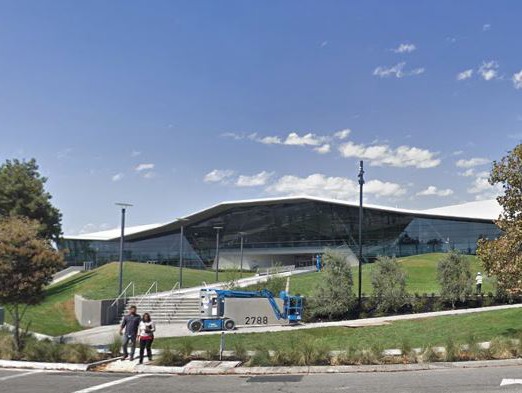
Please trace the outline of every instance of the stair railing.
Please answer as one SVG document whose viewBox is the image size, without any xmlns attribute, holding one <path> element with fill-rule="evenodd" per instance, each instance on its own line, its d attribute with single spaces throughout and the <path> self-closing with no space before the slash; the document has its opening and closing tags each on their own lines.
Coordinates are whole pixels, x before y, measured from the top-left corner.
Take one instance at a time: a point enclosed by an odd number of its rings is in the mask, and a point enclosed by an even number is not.
<svg viewBox="0 0 522 393">
<path fill-rule="evenodd" d="M 137 303 L 137 306 L 139 306 L 147 296 L 149 296 L 152 292 L 154 289 L 154 293 L 157 294 L 158 290 L 158 282 L 156 281 L 154 282 L 153 282 L 146 292 L 142 295 Z"/>
<path fill-rule="evenodd" d="M 106 317 L 107 321 L 108 324 L 109 322 L 109 318 L 111 311 L 115 305 L 116 307 L 116 315 L 120 315 L 121 314 L 120 307 L 120 300 L 124 299 L 123 300 L 123 307 L 125 308 L 127 303 L 128 295 L 128 291 L 129 293 L 131 289 L 132 291 L 132 297 L 134 297 L 135 293 L 135 286 L 134 282 L 130 282 L 122 291 L 118 296 L 111 304 L 107 309 Z"/>
</svg>

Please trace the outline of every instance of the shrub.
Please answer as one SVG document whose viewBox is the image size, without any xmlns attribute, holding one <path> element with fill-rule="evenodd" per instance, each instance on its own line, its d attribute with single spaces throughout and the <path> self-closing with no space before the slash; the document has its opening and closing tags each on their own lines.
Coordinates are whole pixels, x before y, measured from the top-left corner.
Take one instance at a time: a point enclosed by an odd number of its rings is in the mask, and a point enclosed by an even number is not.
<svg viewBox="0 0 522 393">
<path fill-rule="evenodd" d="M 472 294 L 472 277 L 470 264 L 469 260 L 456 251 L 452 251 L 439 261 L 438 266 L 438 276 L 437 276 L 441 290 L 441 296 L 443 300 L 450 302 L 454 309 L 457 301 L 465 301 L 466 297 Z"/>
<path fill-rule="evenodd" d="M 233 345 L 234 350 L 235 354 L 235 357 L 242 362 L 246 362 L 248 359 L 247 351 L 244 345 L 241 341 L 235 341 Z"/>
<path fill-rule="evenodd" d="M 180 340 L 179 353 L 182 357 L 183 359 L 188 360 L 190 359 L 194 350 L 194 346 L 191 340 L 189 340 L 185 338 Z"/>
<path fill-rule="evenodd" d="M 113 340 L 109 345 L 108 347 L 108 351 L 112 357 L 119 357 L 121 353 L 122 344 L 122 340 L 121 336 L 117 335 L 114 335 Z"/>
<path fill-rule="evenodd" d="M 423 362 L 428 363 L 436 362 L 440 361 L 440 357 L 438 353 L 434 350 L 432 344 L 428 344 L 424 349 L 422 353 L 421 358 Z"/>
<path fill-rule="evenodd" d="M 329 349 L 318 341 L 306 340 L 301 345 L 299 349 L 299 354 L 298 365 L 310 366 L 313 365 L 326 365 L 330 363 Z"/>
<path fill-rule="evenodd" d="M 460 356 L 460 345 L 456 344 L 452 337 L 451 336 L 447 338 L 445 345 L 445 353 L 444 360 L 447 362 L 453 362 L 459 360 Z"/>
<path fill-rule="evenodd" d="M 405 304 L 407 300 L 406 283 L 406 275 L 402 267 L 395 258 L 385 257 L 379 257 L 376 262 L 372 271 L 371 278 L 373 289 L 373 293 L 372 298 L 377 311 L 382 313 L 395 312 L 399 311 Z"/>
<path fill-rule="evenodd" d="M 315 318 L 326 317 L 333 320 L 345 317 L 354 311 L 356 304 L 353 292 L 353 281 L 352 270 L 346 256 L 338 251 L 330 250 L 326 250 L 323 256 L 324 265 L 323 278 L 320 285 L 316 288 L 307 305 L 310 315 Z"/>
<path fill-rule="evenodd" d="M 185 362 L 183 358 L 178 351 L 173 350 L 168 347 L 162 350 L 156 361 L 156 364 L 162 366 L 181 366 L 185 364 Z"/>
<path fill-rule="evenodd" d="M 45 340 L 39 341 L 35 339 L 30 339 L 26 341 L 22 354 L 23 358 L 29 361 L 52 362 L 60 362 L 62 359 L 61 349 L 59 344 L 54 343 L 49 340 Z"/>
<path fill-rule="evenodd" d="M 95 349 L 85 344 L 67 344 L 62 346 L 61 355 L 61 360 L 70 363 L 91 363 L 99 359 L 99 356 Z"/>
<path fill-rule="evenodd" d="M 270 355 L 267 349 L 261 348 L 263 349 L 257 349 L 254 355 L 251 357 L 246 365 L 250 367 L 264 367 L 269 366 L 272 364 Z"/>
<path fill-rule="evenodd" d="M 503 337 L 496 337 L 490 341 L 490 345 L 488 351 L 490 355 L 493 359 L 508 359 L 513 357 L 516 353 L 516 347 L 513 343 L 511 339 Z"/>
<path fill-rule="evenodd" d="M 0 359 L 11 360 L 12 360 L 16 358 L 16 354 L 14 342 L 12 335 L 8 334 L 0 334 Z"/>
</svg>

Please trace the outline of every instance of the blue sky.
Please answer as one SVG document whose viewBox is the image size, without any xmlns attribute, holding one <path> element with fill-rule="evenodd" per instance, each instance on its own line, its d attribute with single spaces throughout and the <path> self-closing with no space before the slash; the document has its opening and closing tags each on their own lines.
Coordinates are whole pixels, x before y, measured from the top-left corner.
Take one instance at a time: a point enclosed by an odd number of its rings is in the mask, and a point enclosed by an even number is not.
<svg viewBox="0 0 522 393">
<path fill-rule="evenodd" d="M 0 1 L 0 159 L 36 157 L 43 173 L 49 177 L 48 188 L 63 213 L 64 231 L 69 234 L 117 227 L 119 215 L 114 201 L 133 202 L 128 225 L 163 222 L 224 200 L 303 194 L 355 200 L 358 159 L 366 160 L 367 202 L 409 208 L 426 208 L 488 198 L 496 195 L 485 179 L 491 161 L 500 157 L 522 139 L 522 51 L 520 47 L 522 2 L 514 1 L 305 1 L 100 1 L 76 2 L 56 1 Z"/>
</svg>

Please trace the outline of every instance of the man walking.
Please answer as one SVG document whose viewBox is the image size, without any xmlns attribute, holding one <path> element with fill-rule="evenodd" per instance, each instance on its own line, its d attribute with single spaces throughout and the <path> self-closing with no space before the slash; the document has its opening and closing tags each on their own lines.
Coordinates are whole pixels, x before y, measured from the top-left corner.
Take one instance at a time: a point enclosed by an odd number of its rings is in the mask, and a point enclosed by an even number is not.
<svg viewBox="0 0 522 393">
<path fill-rule="evenodd" d="M 136 305 L 135 307 L 134 305 L 129 307 L 129 313 L 125 315 L 121 324 L 119 332 L 120 336 L 124 331 L 123 346 L 123 360 L 127 359 L 128 355 L 128 348 L 129 340 L 131 343 L 130 361 L 133 361 L 136 347 L 136 342 L 137 334 L 141 318 L 137 313 Z"/>
<path fill-rule="evenodd" d="M 483 279 L 481 272 L 478 272 L 476 278 L 476 291 L 479 296 L 481 294 L 481 290 Z"/>
</svg>

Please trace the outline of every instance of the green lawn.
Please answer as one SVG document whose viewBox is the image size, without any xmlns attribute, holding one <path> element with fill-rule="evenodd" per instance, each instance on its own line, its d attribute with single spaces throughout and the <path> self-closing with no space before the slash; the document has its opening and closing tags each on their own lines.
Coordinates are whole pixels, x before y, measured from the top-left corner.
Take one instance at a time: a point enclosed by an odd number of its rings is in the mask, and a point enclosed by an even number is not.
<svg viewBox="0 0 522 393">
<path fill-rule="evenodd" d="M 441 253 L 434 253 L 401 258 L 399 260 L 407 273 L 407 290 L 412 294 L 416 292 L 420 294 L 426 293 L 430 294 L 439 292 L 439 286 L 437 282 L 437 265 L 439 260 L 447 254 Z M 312 294 L 313 290 L 322 280 L 322 273 L 313 272 L 292 277 L 290 291 L 292 293 L 308 296 Z M 371 274 L 374 264 L 363 264 L 362 283 L 362 292 L 368 294 L 372 293 L 371 280 Z M 470 260 L 473 277 L 475 276 L 476 272 L 480 271 L 484 274 L 480 261 L 476 256 L 463 256 Z M 482 289 L 486 293 L 494 290 L 492 280 L 484 275 L 484 281 Z M 353 268 L 354 290 L 357 294 L 358 288 L 358 267 Z"/>
<path fill-rule="evenodd" d="M 92 271 L 79 273 L 66 280 L 51 286 L 46 291 L 46 297 L 40 305 L 29 307 L 24 321 L 31 323 L 29 330 L 51 335 L 60 335 L 83 329 L 76 321 L 74 310 L 74 295 L 78 294 L 91 299 L 99 299 L 116 298 L 118 290 L 118 277 L 119 267 L 117 263 L 110 263 Z M 124 263 L 124 285 L 134 281 L 136 294 L 143 294 L 154 281 L 158 281 L 158 291 L 170 290 L 178 280 L 180 270 L 176 267 L 129 262 Z M 189 269 L 185 268 L 183 272 L 184 287 L 199 286 L 204 281 L 208 283 L 215 282 L 215 272 L 204 270 Z M 220 273 L 220 280 L 228 280 L 229 273 Z M 9 314 L 6 312 L 6 322 L 12 322 Z"/>
<path fill-rule="evenodd" d="M 309 339 L 320 341 L 321 345 L 332 350 L 341 350 L 349 348 L 368 348 L 376 344 L 385 349 L 400 348 L 404 341 L 415 347 L 423 347 L 429 345 L 444 345 L 450 336 L 456 343 L 467 343 L 472 334 L 478 341 L 488 341 L 497 336 L 513 337 L 522 334 L 522 309 L 509 309 L 511 310 L 492 311 L 466 315 L 437 317 L 408 321 L 399 321 L 383 326 L 354 328 L 338 327 L 297 330 L 292 330 L 289 326 L 287 331 L 268 333 L 238 333 L 227 333 L 225 340 L 227 349 L 234 349 L 234 343 L 239 342 L 248 350 L 260 348 L 274 349 L 297 345 Z M 206 350 L 219 347 L 220 335 L 196 335 L 185 338 L 157 338 L 154 343 L 155 347 L 164 348 L 164 347 L 179 348 L 187 342 L 191 343 L 195 350 Z"/>
</svg>

